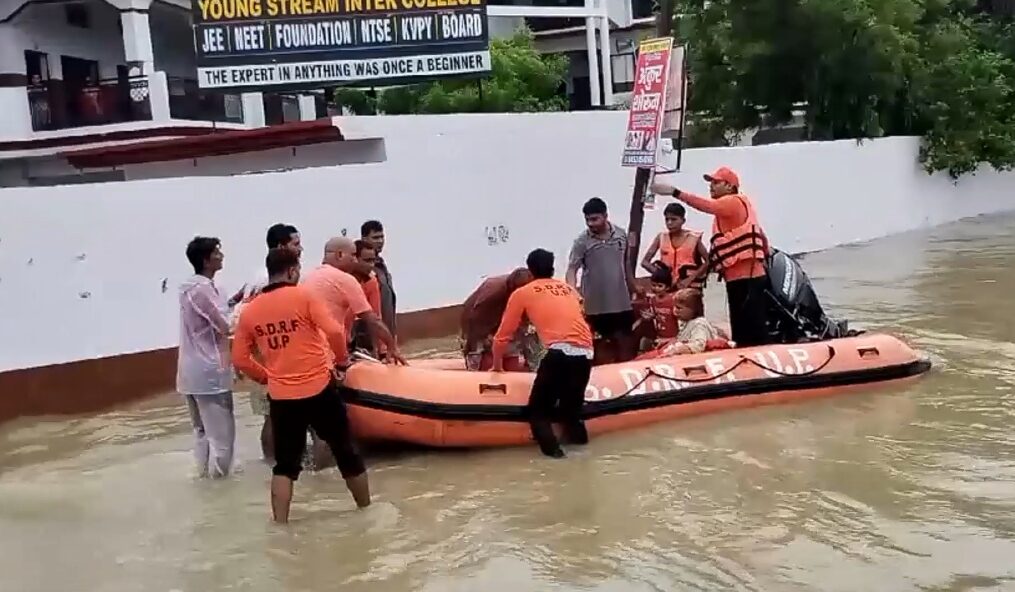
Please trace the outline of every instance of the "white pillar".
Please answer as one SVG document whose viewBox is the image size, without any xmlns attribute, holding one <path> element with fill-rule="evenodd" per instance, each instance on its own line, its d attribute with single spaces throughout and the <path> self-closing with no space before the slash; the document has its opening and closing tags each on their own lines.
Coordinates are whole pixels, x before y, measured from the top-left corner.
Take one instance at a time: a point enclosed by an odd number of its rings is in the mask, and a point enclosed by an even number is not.
<svg viewBox="0 0 1015 592">
<path fill-rule="evenodd" d="M 596 49 L 595 26 L 595 17 L 587 17 L 585 26 L 586 32 L 587 55 L 588 63 L 591 105 L 597 107 L 601 105 L 600 96 L 600 83 L 599 74 L 600 70 L 597 57 Z M 590 7 L 591 3 L 587 1 L 585 5 Z"/>
<path fill-rule="evenodd" d="M 142 68 L 141 74 L 148 75 L 154 72 L 154 55 L 150 30 L 148 13 L 134 10 L 129 10 L 120 13 L 125 60 L 129 63 L 139 63 Z"/>
<path fill-rule="evenodd" d="M 148 13 L 153 0 L 105 0 L 119 10 L 122 29 L 122 38 L 125 61 L 130 62 L 140 62 L 145 70 L 141 73 L 150 74 L 153 70 L 154 55 L 150 31 Z"/>
<path fill-rule="evenodd" d="M 2 86 L 0 90 L 0 112 L 5 113 L 4 117 L 0 117 L 0 139 L 9 140 L 27 139 L 33 132 L 30 106 L 26 86 Z"/>
<path fill-rule="evenodd" d="M 309 121 L 317 119 L 315 96 L 311 95 L 302 94 L 298 96 L 298 101 L 301 121 Z"/>
<path fill-rule="evenodd" d="M 600 47 L 603 95 L 603 104 L 608 107 L 614 103 L 612 87 L 613 87 L 612 70 L 612 45 L 610 41 L 609 26 L 609 21 L 605 11 L 606 0 L 599 0 L 604 9 L 603 16 L 599 19 L 600 33 Z"/>
<path fill-rule="evenodd" d="M 168 80 L 165 72 L 159 71 L 153 71 L 147 75 L 150 107 L 151 107 L 152 121 L 157 122 L 167 122 L 172 118 L 170 110 Z"/>
<path fill-rule="evenodd" d="M 120 12 L 124 57 L 130 76 L 145 76 L 148 83 L 148 98 L 153 122 L 165 122 L 171 120 L 168 81 L 165 73 L 155 71 L 154 54 L 149 21 L 149 10 L 153 0 L 107 0 L 107 2 L 117 8 Z"/>
<path fill-rule="evenodd" d="M 259 92 L 253 92 L 251 93 L 243 93 L 241 96 L 243 110 L 244 124 L 250 128 L 255 128 L 264 127 L 266 122 L 263 95 Z"/>
<path fill-rule="evenodd" d="M 0 35 L 0 72 L 8 81 L 5 86 L 0 86 L 0 111 L 3 115 L 0 119 L 0 139 L 26 139 L 33 133 L 31 119 L 31 114 L 27 91 L 26 65 L 23 48 L 17 46 L 15 35 L 4 31 Z"/>
</svg>

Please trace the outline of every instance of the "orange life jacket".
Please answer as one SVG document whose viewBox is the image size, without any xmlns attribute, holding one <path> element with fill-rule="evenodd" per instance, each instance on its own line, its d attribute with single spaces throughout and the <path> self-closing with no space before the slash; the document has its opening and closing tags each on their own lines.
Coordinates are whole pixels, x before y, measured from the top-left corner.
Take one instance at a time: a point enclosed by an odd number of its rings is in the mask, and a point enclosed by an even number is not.
<svg viewBox="0 0 1015 592">
<path fill-rule="evenodd" d="M 743 203 L 747 212 L 746 220 L 739 226 L 725 230 L 721 229 L 717 218 L 713 223 L 713 233 L 709 258 L 710 268 L 721 275 L 723 271 L 743 261 L 755 260 L 764 262 L 769 252 L 769 242 L 759 222 L 753 204 L 745 195 L 735 195 Z"/>
<path fill-rule="evenodd" d="M 697 246 L 702 233 L 687 231 L 687 236 L 680 245 L 674 248 L 668 231 L 664 231 L 658 236 L 659 248 L 659 261 L 668 266 L 673 274 L 673 285 L 695 272 L 702 263 L 698 261 Z M 691 283 L 689 287 L 700 290 L 704 290 L 704 278 L 700 278 Z"/>
</svg>

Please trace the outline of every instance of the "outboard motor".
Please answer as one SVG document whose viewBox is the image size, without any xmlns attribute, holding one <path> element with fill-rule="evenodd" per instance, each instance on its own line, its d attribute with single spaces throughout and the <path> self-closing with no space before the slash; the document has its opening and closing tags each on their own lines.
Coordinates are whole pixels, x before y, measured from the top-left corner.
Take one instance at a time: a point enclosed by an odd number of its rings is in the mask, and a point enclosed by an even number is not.
<svg viewBox="0 0 1015 592">
<path fill-rule="evenodd" d="M 796 343 L 808 341 L 817 341 L 855 335 L 859 332 L 849 330 L 847 320 L 834 321 L 824 313 L 809 279 L 798 262 L 788 254 L 773 248 L 768 261 L 768 295 L 770 300 L 769 315 L 769 332 L 772 343 Z"/>
</svg>

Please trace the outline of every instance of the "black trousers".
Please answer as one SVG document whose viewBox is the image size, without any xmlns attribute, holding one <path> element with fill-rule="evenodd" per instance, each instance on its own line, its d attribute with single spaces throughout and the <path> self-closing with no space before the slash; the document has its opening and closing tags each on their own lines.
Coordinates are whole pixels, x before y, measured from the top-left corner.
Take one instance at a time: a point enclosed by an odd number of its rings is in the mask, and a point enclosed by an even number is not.
<svg viewBox="0 0 1015 592">
<path fill-rule="evenodd" d="M 730 281 L 726 283 L 726 287 L 732 338 L 738 347 L 747 347 L 767 344 L 769 340 L 767 325 L 768 297 L 765 292 L 768 281 L 767 277 L 759 277 Z"/>
<path fill-rule="evenodd" d="M 274 435 L 276 463 L 273 469 L 273 474 L 296 480 L 300 474 L 308 427 L 312 428 L 318 438 L 329 445 L 342 476 L 347 479 L 365 473 L 365 466 L 355 446 L 349 425 L 346 408 L 336 385 L 333 381 L 319 394 L 304 399 L 274 399 L 269 396 L 270 418 Z"/>
<path fill-rule="evenodd" d="M 592 366 L 590 360 L 584 356 L 569 356 L 558 350 L 549 349 L 543 358 L 536 373 L 527 407 L 528 417 L 533 435 L 545 454 L 559 448 L 559 444 L 550 426 L 550 422 L 556 420 L 562 422 L 567 430 L 573 434 L 577 431 L 584 435 L 576 438 L 588 440 L 580 419 L 585 392 L 590 376 Z"/>
</svg>

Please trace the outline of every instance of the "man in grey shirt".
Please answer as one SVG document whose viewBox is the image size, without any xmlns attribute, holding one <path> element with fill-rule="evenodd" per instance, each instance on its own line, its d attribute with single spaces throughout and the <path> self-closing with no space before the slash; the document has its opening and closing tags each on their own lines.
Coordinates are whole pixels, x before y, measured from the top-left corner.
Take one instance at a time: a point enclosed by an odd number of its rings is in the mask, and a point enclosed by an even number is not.
<svg viewBox="0 0 1015 592">
<path fill-rule="evenodd" d="M 628 238 L 625 230 L 609 222 L 606 203 L 597 197 L 587 201 L 583 208 L 587 229 L 577 237 L 571 249 L 566 276 L 567 283 L 579 289 L 584 299 L 585 313 L 591 328 L 598 337 L 596 341 L 597 359 L 598 363 L 627 361 L 635 357 L 637 345 L 633 333 L 634 317 L 631 295 L 635 290 L 633 274 L 627 263 Z M 606 341 L 613 349 L 613 356 L 603 354 Z M 578 273 L 581 269 L 581 285 L 578 284 Z"/>
</svg>

